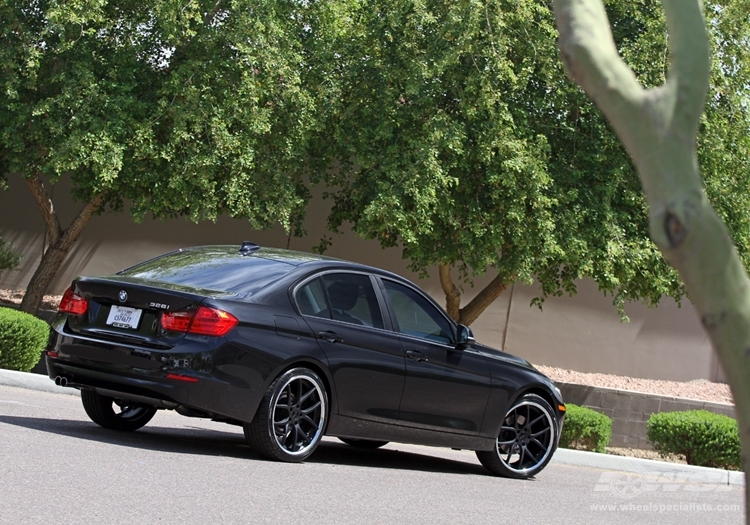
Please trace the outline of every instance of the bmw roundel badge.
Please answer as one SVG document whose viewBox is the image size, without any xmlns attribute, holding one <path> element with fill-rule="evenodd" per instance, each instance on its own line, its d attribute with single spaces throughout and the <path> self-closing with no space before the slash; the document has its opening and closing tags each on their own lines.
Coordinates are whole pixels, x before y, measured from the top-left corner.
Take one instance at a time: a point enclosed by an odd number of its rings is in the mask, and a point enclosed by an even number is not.
<svg viewBox="0 0 750 525">
<path fill-rule="evenodd" d="M 128 299 L 128 295 L 126 291 L 125 290 L 121 290 L 118 295 L 119 300 L 124 303 Z"/>
</svg>

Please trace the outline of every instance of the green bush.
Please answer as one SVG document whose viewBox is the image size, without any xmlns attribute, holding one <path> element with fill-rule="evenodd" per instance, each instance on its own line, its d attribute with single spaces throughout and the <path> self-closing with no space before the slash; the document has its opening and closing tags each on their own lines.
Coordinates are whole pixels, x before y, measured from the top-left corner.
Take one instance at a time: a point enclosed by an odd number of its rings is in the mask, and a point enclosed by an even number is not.
<svg viewBox="0 0 750 525">
<path fill-rule="evenodd" d="M 612 420 L 607 416 L 593 410 L 568 403 L 562 434 L 560 438 L 559 447 L 570 448 L 604 453 L 611 436 L 612 426 Z"/>
<path fill-rule="evenodd" d="M 21 256 L 14 252 L 11 246 L 0 237 L 0 271 L 11 269 L 15 269 L 21 261 Z"/>
<path fill-rule="evenodd" d="M 719 468 L 741 469 L 740 441 L 737 422 L 732 418 L 702 410 L 692 410 L 689 411 L 653 413 L 647 423 L 647 435 L 655 450 L 663 454 L 683 454 L 688 464 Z"/>
<path fill-rule="evenodd" d="M 0 308 L 0 368 L 23 371 L 29 371 L 37 364 L 49 338 L 49 324 L 29 314 L 8 308 Z"/>
</svg>

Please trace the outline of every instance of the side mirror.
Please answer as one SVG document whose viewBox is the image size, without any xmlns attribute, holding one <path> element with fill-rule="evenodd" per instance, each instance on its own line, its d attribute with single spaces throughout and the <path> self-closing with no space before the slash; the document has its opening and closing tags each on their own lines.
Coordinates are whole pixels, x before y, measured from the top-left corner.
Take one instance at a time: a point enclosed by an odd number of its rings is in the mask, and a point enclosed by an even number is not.
<svg viewBox="0 0 750 525">
<path fill-rule="evenodd" d="M 464 325 L 459 325 L 457 332 L 457 339 L 456 344 L 457 348 L 463 348 L 475 342 L 475 338 L 471 329 Z"/>
</svg>

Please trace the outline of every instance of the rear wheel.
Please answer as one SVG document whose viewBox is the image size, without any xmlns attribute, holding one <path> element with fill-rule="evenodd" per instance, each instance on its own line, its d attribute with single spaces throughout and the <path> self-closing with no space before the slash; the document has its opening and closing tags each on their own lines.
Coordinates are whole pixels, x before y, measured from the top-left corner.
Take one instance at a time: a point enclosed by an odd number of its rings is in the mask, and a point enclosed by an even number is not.
<svg viewBox="0 0 750 525">
<path fill-rule="evenodd" d="M 489 451 L 477 451 L 476 455 L 484 467 L 494 474 L 505 477 L 524 479 L 531 477 L 541 471 L 551 459 L 557 441 L 558 425 L 553 410 L 547 401 L 535 394 L 526 394 L 518 399 L 505 416 L 493 450 Z"/>
<path fill-rule="evenodd" d="M 82 404 L 89 418 L 95 423 L 105 428 L 122 431 L 134 431 L 144 426 L 152 419 L 156 412 L 156 407 L 149 405 L 103 396 L 92 390 L 82 389 L 81 394 Z"/>
<path fill-rule="evenodd" d="M 320 377 L 314 372 L 305 368 L 294 368 L 281 375 L 270 385 L 252 422 L 244 425 L 244 431 L 248 444 L 258 453 L 271 459 L 292 462 L 301 462 L 313 453 L 322 438 L 327 416 L 328 405 L 326 389 Z"/>
<path fill-rule="evenodd" d="M 337 438 L 341 441 L 347 444 L 356 448 L 362 449 L 366 449 L 373 450 L 379 448 L 389 443 L 386 441 L 380 441 L 359 439 L 343 438 Z"/>
</svg>

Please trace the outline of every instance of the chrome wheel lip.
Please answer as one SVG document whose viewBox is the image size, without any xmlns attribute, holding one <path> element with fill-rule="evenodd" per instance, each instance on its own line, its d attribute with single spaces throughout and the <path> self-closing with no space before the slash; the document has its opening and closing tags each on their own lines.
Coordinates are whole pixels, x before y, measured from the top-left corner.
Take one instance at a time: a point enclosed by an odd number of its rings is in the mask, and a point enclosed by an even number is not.
<svg viewBox="0 0 750 525">
<path fill-rule="evenodd" d="M 270 403 L 269 412 L 271 417 L 269 419 L 270 432 L 277 446 L 286 454 L 291 457 L 298 457 L 307 455 L 317 444 L 322 434 L 325 424 L 327 410 L 325 393 L 318 383 L 311 377 L 301 374 L 289 377 L 277 390 Z M 278 406 L 278 401 L 289 385 L 296 381 L 304 381 L 307 385 L 312 386 L 321 405 L 316 410 L 319 414 L 316 431 L 310 439 L 309 444 L 295 451 L 290 450 L 284 444 L 276 432 L 277 425 L 284 424 L 276 421 L 276 410 Z"/>
<path fill-rule="evenodd" d="M 549 443 L 543 456 L 531 466 L 524 468 L 515 468 L 512 463 L 508 463 L 504 458 L 508 455 L 503 453 L 500 449 L 501 444 L 500 440 L 500 436 L 496 439 L 495 450 L 498 457 L 506 468 L 521 475 L 525 475 L 535 471 L 539 466 L 544 464 L 547 459 L 553 452 L 556 438 L 552 433 L 554 432 L 554 423 L 551 414 L 541 405 L 532 400 L 527 400 L 514 405 L 505 417 L 503 421 L 513 412 L 524 406 L 529 406 L 538 409 L 545 418 L 547 423 L 548 432 L 550 432 Z M 515 441 L 510 447 L 516 447 Z"/>
</svg>

